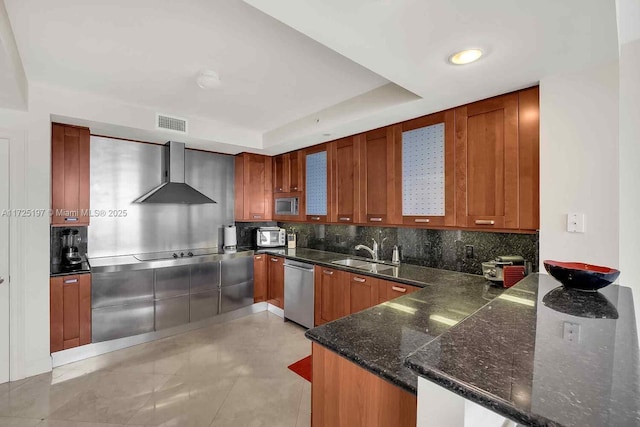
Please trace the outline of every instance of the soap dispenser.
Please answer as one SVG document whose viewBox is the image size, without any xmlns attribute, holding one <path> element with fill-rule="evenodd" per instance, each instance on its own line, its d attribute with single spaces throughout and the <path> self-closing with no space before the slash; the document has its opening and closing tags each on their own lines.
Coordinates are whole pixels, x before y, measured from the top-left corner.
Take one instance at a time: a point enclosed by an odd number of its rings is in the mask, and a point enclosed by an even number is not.
<svg viewBox="0 0 640 427">
<path fill-rule="evenodd" d="M 397 245 L 394 245 L 392 255 L 392 263 L 395 264 L 400 264 L 400 260 L 399 249 Z"/>
</svg>

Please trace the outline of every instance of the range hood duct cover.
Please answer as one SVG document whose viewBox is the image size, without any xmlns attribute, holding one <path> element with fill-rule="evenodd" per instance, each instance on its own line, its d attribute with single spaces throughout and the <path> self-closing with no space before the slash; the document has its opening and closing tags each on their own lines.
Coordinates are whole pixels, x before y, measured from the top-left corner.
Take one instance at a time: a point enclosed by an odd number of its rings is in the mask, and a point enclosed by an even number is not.
<svg viewBox="0 0 640 427">
<path fill-rule="evenodd" d="M 166 181 L 153 189 L 134 201 L 134 203 L 151 203 L 174 204 L 200 204 L 217 203 L 202 193 L 185 183 L 185 143 L 170 141 L 164 145 L 164 160 L 165 158 L 164 176 Z"/>
</svg>

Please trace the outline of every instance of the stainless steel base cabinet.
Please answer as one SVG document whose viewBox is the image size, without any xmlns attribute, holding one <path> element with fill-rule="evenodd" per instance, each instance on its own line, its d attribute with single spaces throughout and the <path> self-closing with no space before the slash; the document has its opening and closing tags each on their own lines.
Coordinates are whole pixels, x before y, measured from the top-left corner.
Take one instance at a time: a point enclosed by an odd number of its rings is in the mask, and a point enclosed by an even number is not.
<svg viewBox="0 0 640 427">
<path fill-rule="evenodd" d="M 219 298 L 220 292 L 218 288 L 212 291 L 199 293 L 190 295 L 190 321 L 195 322 L 218 315 L 219 305 Z"/>
<path fill-rule="evenodd" d="M 189 323 L 189 295 L 185 295 L 176 297 L 155 301 L 155 330 L 161 330 Z"/>
<path fill-rule="evenodd" d="M 152 299 L 151 301 L 142 302 L 124 305 L 96 308 L 92 309 L 92 342 L 101 342 L 155 331 L 154 330 L 154 303 Z"/>
<path fill-rule="evenodd" d="M 220 313 L 226 313 L 253 304 L 254 275 L 253 266 L 253 257 L 242 257 L 240 258 L 231 259 L 221 261 L 221 290 Z"/>
</svg>

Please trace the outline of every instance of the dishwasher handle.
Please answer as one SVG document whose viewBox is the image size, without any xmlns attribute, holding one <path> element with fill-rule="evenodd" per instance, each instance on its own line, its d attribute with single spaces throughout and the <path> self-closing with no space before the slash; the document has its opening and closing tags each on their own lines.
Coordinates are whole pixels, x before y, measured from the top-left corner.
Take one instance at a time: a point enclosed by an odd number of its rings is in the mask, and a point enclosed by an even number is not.
<svg viewBox="0 0 640 427">
<path fill-rule="evenodd" d="M 284 267 L 286 268 L 290 268 L 302 271 L 309 272 L 314 272 L 314 269 L 312 268 L 306 268 L 300 267 L 293 265 L 289 264 L 285 264 Z"/>
</svg>

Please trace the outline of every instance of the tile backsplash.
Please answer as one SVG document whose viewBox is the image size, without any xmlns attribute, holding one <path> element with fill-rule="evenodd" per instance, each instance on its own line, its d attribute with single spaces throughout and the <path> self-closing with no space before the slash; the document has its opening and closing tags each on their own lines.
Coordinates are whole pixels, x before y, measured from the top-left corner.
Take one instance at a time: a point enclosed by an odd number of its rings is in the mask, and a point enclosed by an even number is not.
<svg viewBox="0 0 640 427">
<path fill-rule="evenodd" d="M 436 268 L 482 275 L 481 263 L 493 259 L 501 255 L 520 255 L 532 263 L 533 270 L 537 271 L 539 251 L 538 234 L 525 234 L 451 230 L 416 229 L 410 228 L 380 227 L 286 223 L 277 224 L 289 231 L 296 230 L 298 247 L 323 250 L 340 253 L 369 257 L 366 251 L 355 251 L 354 247 L 359 243 L 372 247 L 372 238 L 382 244 L 380 254 L 383 259 L 390 261 L 394 244 L 401 248 L 402 262 Z M 247 240 L 255 227 L 268 224 L 244 223 L 237 223 L 239 245 L 251 246 L 251 241 Z M 473 246 L 473 257 L 467 257 L 467 246 Z"/>
</svg>

